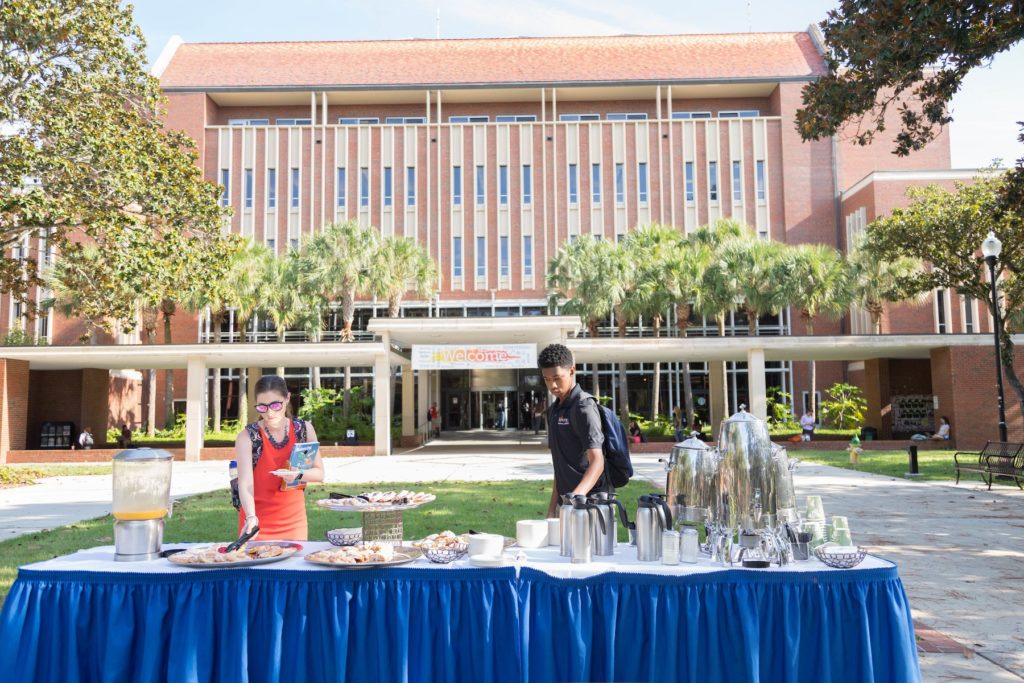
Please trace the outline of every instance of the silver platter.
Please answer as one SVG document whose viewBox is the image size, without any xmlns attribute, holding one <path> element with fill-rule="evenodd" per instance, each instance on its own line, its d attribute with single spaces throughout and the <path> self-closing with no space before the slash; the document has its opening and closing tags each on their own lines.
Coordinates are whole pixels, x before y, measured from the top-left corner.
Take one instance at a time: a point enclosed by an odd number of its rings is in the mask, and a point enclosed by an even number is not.
<svg viewBox="0 0 1024 683">
<path fill-rule="evenodd" d="M 340 512 L 354 512 L 365 513 L 399 511 L 414 509 L 428 503 L 403 504 L 399 505 L 393 504 L 376 504 L 370 503 L 363 505 L 355 505 L 331 504 L 330 499 L 321 499 L 316 501 L 317 506 L 331 511 Z"/>
<path fill-rule="evenodd" d="M 410 546 L 397 546 L 394 548 L 395 556 L 393 560 L 385 562 L 365 562 L 356 564 L 334 563 L 316 559 L 307 554 L 304 559 L 309 562 L 317 565 L 337 569 L 362 569 L 378 567 L 390 567 L 404 565 L 415 561 L 423 557 L 423 553 L 420 549 Z"/>
<path fill-rule="evenodd" d="M 304 548 L 301 544 L 289 542 L 269 541 L 249 541 L 246 546 L 276 545 L 286 548 L 295 548 L 294 552 L 273 557 L 242 560 L 231 562 L 207 563 L 188 563 L 173 559 L 180 555 L 188 552 L 189 548 L 181 553 L 168 556 L 166 559 L 177 566 L 199 569 L 211 569 L 234 568 L 267 564 L 282 561 L 296 556 Z"/>
</svg>

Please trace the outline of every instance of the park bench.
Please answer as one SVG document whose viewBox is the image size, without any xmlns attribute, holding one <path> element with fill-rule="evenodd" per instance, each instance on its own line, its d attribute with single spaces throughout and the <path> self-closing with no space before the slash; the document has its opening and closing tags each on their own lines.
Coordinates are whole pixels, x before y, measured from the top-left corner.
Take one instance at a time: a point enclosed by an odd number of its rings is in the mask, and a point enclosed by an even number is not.
<svg viewBox="0 0 1024 683">
<path fill-rule="evenodd" d="M 994 477 L 1001 476 L 1012 478 L 1019 487 L 1024 489 L 1020 482 L 1024 479 L 1024 444 L 1011 442 L 989 441 L 981 451 L 970 451 L 958 452 L 954 454 L 954 461 L 956 473 L 956 483 L 958 484 L 962 471 L 979 473 L 991 491 L 992 482 Z"/>
</svg>

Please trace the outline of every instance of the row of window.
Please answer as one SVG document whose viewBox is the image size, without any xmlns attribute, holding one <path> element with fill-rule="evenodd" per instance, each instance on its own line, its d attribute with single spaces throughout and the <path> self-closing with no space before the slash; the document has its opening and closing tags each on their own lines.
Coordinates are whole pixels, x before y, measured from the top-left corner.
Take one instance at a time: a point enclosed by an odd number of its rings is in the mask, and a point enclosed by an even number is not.
<svg viewBox="0 0 1024 683">
<path fill-rule="evenodd" d="M 649 196 L 649 171 L 647 162 L 638 162 L 637 167 L 637 194 L 639 203 L 647 203 Z M 732 198 L 736 203 L 743 202 L 742 163 L 735 159 L 731 162 Z M 464 179 L 462 166 L 452 166 L 452 204 L 459 207 L 463 204 Z M 569 163 L 567 171 L 569 205 L 579 204 L 579 170 L 577 164 Z M 474 197 L 476 206 L 486 205 L 485 166 L 476 165 L 474 180 Z M 532 165 L 522 165 L 521 170 L 521 204 L 532 205 Z M 339 166 L 336 170 L 336 207 L 344 207 L 347 203 L 347 169 Z M 717 161 L 708 161 L 708 193 L 710 201 L 719 201 L 719 170 Z M 614 183 L 615 203 L 622 204 L 625 199 L 625 172 L 623 163 L 614 163 Z M 592 163 L 591 168 L 591 202 L 597 204 L 602 201 L 601 163 Z M 689 202 L 695 201 L 695 163 L 687 160 L 684 164 L 685 199 Z M 394 204 L 393 167 L 383 167 L 383 205 L 388 208 Z M 509 205 L 509 167 L 501 164 L 498 170 L 499 205 Z M 368 167 L 360 167 L 359 172 L 359 205 L 366 208 L 369 204 L 370 175 Z M 406 206 L 416 206 L 416 167 L 406 167 Z M 765 161 L 755 160 L 755 188 L 757 201 L 765 200 Z M 267 207 L 272 209 L 276 208 L 277 192 L 277 176 L 275 167 L 267 170 Z M 299 168 L 290 168 L 290 208 L 300 208 Z M 252 208 L 254 200 L 254 180 L 253 169 L 244 169 L 244 208 Z M 220 169 L 220 182 L 224 189 L 220 202 L 226 207 L 229 203 L 230 169 Z"/>
<path fill-rule="evenodd" d="M 338 117 L 338 125 L 380 125 L 380 117 Z M 613 121 L 646 120 L 650 117 L 645 112 L 632 112 L 630 113 L 607 113 L 604 120 Z M 455 115 L 448 117 L 448 123 L 490 123 L 490 115 Z M 270 125 L 270 118 L 230 118 L 228 124 L 234 126 L 263 126 Z M 427 124 L 426 116 L 413 117 L 385 117 L 385 125 Z M 558 119 L 563 122 L 596 121 L 601 120 L 601 115 L 596 113 L 585 113 L 581 114 L 561 114 Z M 671 119 L 712 119 L 712 111 L 678 111 L 671 114 Z M 717 112 L 719 118 L 743 118 L 760 116 L 760 110 L 725 110 Z M 536 115 L 496 115 L 494 121 L 500 123 L 536 122 Z M 312 118 L 275 118 L 275 125 L 282 126 L 311 125 Z"/>
<path fill-rule="evenodd" d="M 475 273 L 477 278 L 483 278 L 487 276 L 487 261 L 486 238 L 478 235 L 475 239 Z M 531 235 L 522 235 L 522 264 L 524 277 L 533 277 L 533 240 Z M 463 238 L 459 236 L 454 236 L 452 246 L 452 276 L 456 278 L 463 278 Z M 499 236 L 499 276 L 505 278 L 509 277 L 510 261 L 510 245 L 508 236 Z"/>
</svg>

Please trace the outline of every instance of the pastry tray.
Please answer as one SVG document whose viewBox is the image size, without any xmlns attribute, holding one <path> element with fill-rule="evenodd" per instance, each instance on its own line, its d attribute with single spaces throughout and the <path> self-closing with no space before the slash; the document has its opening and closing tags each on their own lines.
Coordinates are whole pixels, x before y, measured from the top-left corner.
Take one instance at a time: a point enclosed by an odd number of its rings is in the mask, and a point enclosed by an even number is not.
<svg viewBox="0 0 1024 683">
<path fill-rule="evenodd" d="M 249 541 L 246 546 L 275 545 L 287 548 L 294 548 L 294 552 L 267 558 L 255 558 L 230 562 L 206 563 L 188 563 L 173 559 L 180 553 L 172 554 L 165 559 L 178 566 L 196 569 L 210 569 L 233 568 L 266 564 L 282 561 L 296 556 L 303 548 L 302 544 L 288 542 L 270 541 Z M 194 549 L 185 549 L 182 554 Z M 213 547 L 221 544 L 213 544 Z M 224 542 L 225 546 L 230 544 Z"/>
<path fill-rule="evenodd" d="M 305 560 L 313 564 L 335 569 L 360 569 L 399 566 L 413 562 L 423 557 L 423 553 L 420 549 L 410 546 L 396 546 L 394 550 L 396 557 L 390 561 L 384 562 L 343 563 L 334 563 L 318 559 L 311 557 L 314 553 L 305 556 Z"/>
</svg>

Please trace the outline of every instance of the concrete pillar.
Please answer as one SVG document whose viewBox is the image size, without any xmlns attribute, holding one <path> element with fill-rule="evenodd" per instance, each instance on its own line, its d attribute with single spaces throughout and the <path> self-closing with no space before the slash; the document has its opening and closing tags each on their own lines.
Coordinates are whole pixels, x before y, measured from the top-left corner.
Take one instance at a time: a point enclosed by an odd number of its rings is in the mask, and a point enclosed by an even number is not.
<svg viewBox="0 0 1024 683">
<path fill-rule="evenodd" d="M 415 388 L 414 384 L 415 380 L 414 373 L 411 365 L 402 365 L 402 413 L 401 432 L 402 436 L 412 436 L 416 433 L 415 412 Z"/>
<path fill-rule="evenodd" d="M 255 367 L 251 367 L 247 369 L 247 410 L 246 423 L 251 423 L 257 421 L 259 417 L 255 410 L 255 386 L 262 375 L 262 368 Z"/>
<path fill-rule="evenodd" d="M 751 414 L 763 420 L 767 420 L 767 406 L 765 370 L 765 354 L 763 349 L 749 349 L 747 353 L 748 379 L 748 389 L 750 405 L 748 409 Z"/>
<path fill-rule="evenodd" d="M 712 438 L 716 440 L 720 430 L 721 424 L 728 416 L 728 397 L 724 385 L 726 374 L 724 361 L 709 361 L 709 406 Z"/>
<path fill-rule="evenodd" d="M 421 370 L 416 373 L 416 398 L 417 402 L 416 421 L 416 429 L 421 427 L 428 421 L 429 399 L 429 380 L 428 382 L 429 371 Z"/>
<path fill-rule="evenodd" d="M 207 375 L 207 369 L 204 357 L 198 356 L 190 356 L 187 361 L 186 429 L 185 438 L 185 460 L 195 462 L 200 460 L 201 449 L 203 448 L 205 425 L 205 394 Z"/>
<path fill-rule="evenodd" d="M 375 426 L 374 455 L 391 455 L 391 434 L 390 430 L 391 414 L 390 364 L 388 357 L 387 344 L 384 352 L 375 359 L 374 368 L 374 416 Z"/>
<path fill-rule="evenodd" d="M 26 435 L 28 423 L 30 364 L 26 361 L 0 359 L 0 465 L 6 464 L 9 451 L 26 449 Z M 73 438 L 77 439 L 78 434 L 73 434 Z"/>
</svg>

